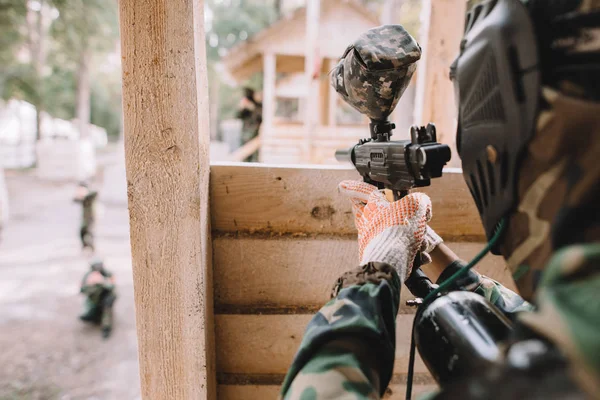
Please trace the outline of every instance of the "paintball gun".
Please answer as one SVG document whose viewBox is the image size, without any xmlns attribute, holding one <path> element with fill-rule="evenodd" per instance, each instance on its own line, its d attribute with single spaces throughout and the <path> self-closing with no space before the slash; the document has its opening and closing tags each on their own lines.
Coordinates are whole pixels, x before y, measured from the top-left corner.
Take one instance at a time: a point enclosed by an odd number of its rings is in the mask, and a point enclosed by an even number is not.
<svg viewBox="0 0 600 400">
<path fill-rule="evenodd" d="M 331 84 L 345 101 L 370 119 L 370 137 L 362 140 L 348 150 L 337 150 L 335 156 L 340 161 L 350 161 L 365 181 L 382 189 L 393 190 L 395 200 L 407 195 L 411 188 L 429 186 L 432 178 L 442 177 L 442 169 L 452 156 L 447 145 L 438 143 L 435 126 L 429 123 L 426 127 L 412 126 L 409 140 L 390 140 L 395 125 L 387 120 L 405 89 L 415 69 L 415 63 L 420 57 L 420 47 L 401 25 L 385 25 L 368 31 L 348 47 L 331 74 Z M 413 339 L 425 364 L 443 389 L 444 385 L 494 363 L 501 355 L 499 343 L 507 338 L 511 330 L 511 324 L 501 312 L 483 297 L 463 289 L 459 281 L 452 285 L 443 283 L 441 288 L 432 283 L 416 263 L 421 259 L 417 255 L 413 271 L 404 284 L 418 298 L 410 303 L 418 307 L 413 329 Z M 462 267 L 452 262 L 442 276 L 455 275 Z M 414 361 L 414 346 L 410 353 Z M 406 396 L 410 399 L 410 388 Z"/>
<path fill-rule="evenodd" d="M 388 189 L 393 192 L 395 198 L 400 198 L 406 195 L 411 188 L 429 186 L 431 178 L 441 177 L 443 167 L 450 158 L 450 148 L 446 145 L 437 143 L 435 126 L 430 123 L 425 127 L 411 126 L 411 140 L 403 140 L 393 141 L 389 139 L 395 126 L 387 121 L 372 121 L 370 125 L 371 131 L 371 138 L 361 139 L 358 144 L 347 150 L 337 150 L 335 156 L 338 161 L 350 161 L 365 181 L 381 189 Z"/>
</svg>

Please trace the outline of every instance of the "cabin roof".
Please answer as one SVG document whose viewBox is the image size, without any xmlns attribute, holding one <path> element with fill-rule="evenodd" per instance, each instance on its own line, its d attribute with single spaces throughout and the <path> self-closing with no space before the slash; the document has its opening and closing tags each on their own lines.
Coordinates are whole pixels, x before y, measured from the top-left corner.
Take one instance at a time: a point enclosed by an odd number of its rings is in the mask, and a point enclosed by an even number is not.
<svg viewBox="0 0 600 400">
<path fill-rule="evenodd" d="M 233 47 L 223 59 L 224 66 L 235 79 L 240 80 L 245 79 L 262 69 L 262 54 L 269 52 L 292 59 L 305 56 L 305 42 L 306 8 L 302 7 L 287 17 L 279 20 L 247 40 Z M 318 51 L 321 58 L 336 58 L 341 56 L 344 50 L 361 32 L 378 25 L 379 21 L 378 17 L 356 0 L 328 0 L 321 3 L 321 10 L 319 28 L 319 37 L 325 39 L 320 42 Z"/>
</svg>

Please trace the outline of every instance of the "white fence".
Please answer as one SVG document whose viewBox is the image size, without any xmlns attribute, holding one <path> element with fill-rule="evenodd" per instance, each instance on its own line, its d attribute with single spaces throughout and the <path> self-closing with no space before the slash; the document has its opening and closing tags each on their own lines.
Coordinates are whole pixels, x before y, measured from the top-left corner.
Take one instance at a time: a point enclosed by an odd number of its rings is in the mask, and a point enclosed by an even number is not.
<svg viewBox="0 0 600 400">
<path fill-rule="evenodd" d="M 41 139 L 36 145 L 36 111 L 34 106 L 26 102 L 12 99 L 5 104 L 0 104 L 0 166 L 9 169 L 14 169 L 31 167 L 36 161 L 37 154 L 37 173 L 42 179 L 59 180 L 87 179 L 95 173 L 96 166 L 95 157 L 95 148 L 104 147 L 107 143 L 107 133 L 103 128 L 93 125 L 88 125 L 89 139 L 80 139 L 80 134 L 76 120 L 68 121 L 53 117 L 45 113 L 41 114 Z"/>
<path fill-rule="evenodd" d="M 37 143 L 37 176 L 42 179 L 55 181 L 76 180 L 80 181 L 89 179 L 94 176 L 96 169 L 96 162 L 94 146 L 90 140 L 58 140 L 43 140 Z"/>
<path fill-rule="evenodd" d="M 8 221 L 9 215 L 8 194 L 3 170 L 0 166 L 0 230 L 4 224 Z"/>
</svg>

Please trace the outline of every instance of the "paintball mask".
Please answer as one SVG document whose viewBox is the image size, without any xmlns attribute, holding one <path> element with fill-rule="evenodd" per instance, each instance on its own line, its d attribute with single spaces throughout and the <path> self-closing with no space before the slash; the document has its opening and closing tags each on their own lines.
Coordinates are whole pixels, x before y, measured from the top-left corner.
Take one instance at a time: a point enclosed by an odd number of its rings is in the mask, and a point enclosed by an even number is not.
<svg viewBox="0 0 600 400">
<path fill-rule="evenodd" d="M 502 218 L 517 205 L 517 170 L 525 149 L 534 132 L 540 97 L 540 73 L 538 67 L 538 50 L 534 28 L 527 9 L 519 0 L 489 0 L 477 2 L 467 13 L 465 31 L 458 56 L 450 68 L 450 77 L 454 84 L 458 113 L 457 149 L 461 158 L 464 177 L 478 208 L 488 240 L 493 236 L 495 228 Z"/>
<path fill-rule="evenodd" d="M 390 115 L 409 83 L 416 68 L 416 62 L 421 56 L 421 49 L 412 36 L 401 25 L 385 25 L 369 30 L 363 34 L 352 44 L 345 51 L 340 61 L 331 73 L 331 84 L 347 103 L 374 121 L 384 121 Z"/>
</svg>

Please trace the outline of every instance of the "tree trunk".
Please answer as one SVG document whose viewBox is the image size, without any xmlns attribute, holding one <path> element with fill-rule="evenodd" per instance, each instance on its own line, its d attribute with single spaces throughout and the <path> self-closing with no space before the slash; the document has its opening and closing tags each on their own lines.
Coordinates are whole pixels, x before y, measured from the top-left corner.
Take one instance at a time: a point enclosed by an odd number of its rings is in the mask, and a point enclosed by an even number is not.
<svg viewBox="0 0 600 400">
<path fill-rule="evenodd" d="M 307 163 L 312 163 L 313 137 L 318 127 L 319 115 L 319 81 L 321 68 L 319 60 L 318 40 L 319 36 L 320 0 L 308 0 L 306 10 L 305 60 L 304 70 L 306 78 L 307 91 L 305 101 L 304 130 L 305 139 L 303 149 L 303 161 Z"/>
<path fill-rule="evenodd" d="M 281 18 L 282 16 L 282 0 L 275 0 L 274 2 L 274 6 L 276 17 L 277 20 Z"/>
<path fill-rule="evenodd" d="M 77 68 L 77 81 L 76 104 L 76 117 L 78 121 L 80 134 L 80 138 L 87 138 L 89 135 L 89 129 L 91 109 L 90 101 L 91 97 L 90 76 L 90 65 L 91 53 L 88 48 L 85 48 L 80 55 Z"/>
<path fill-rule="evenodd" d="M 440 143 L 448 144 L 451 148 L 453 156 L 448 167 L 460 167 L 460 161 L 457 156 L 455 136 L 456 128 L 456 110 L 453 85 L 448 76 L 449 67 L 454 60 L 459 50 L 464 27 L 463 23 L 453 23 L 449 21 L 461 21 L 465 13 L 466 2 L 459 0 L 425 0 L 422 6 L 422 19 L 423 23 L 420 43 L 424 52 L 418 65 L 415 104 L 415 122 L 424 125 L 430 122 L 435 122 L 437 129 L 437 138 Z"/>
<path fill-rule="evenodd" d="M 47 33 L 47 28 L 44 22 L 44 0 L 39 0 L 39 9 L 37 12 L 30 4 L 33 0 L 28 0 L 28 15 L 27 19 L 28 27 L 28 41 L 32 64 L 34 71 L 34 82 L 35 86 L 34 103 L 36 110 L 36 141 L 40 140 L 41 136 L 41 114 L 43 110 L 44 97 L 43 88 L 43 68 L 45 64 L 46 54 L 46 49 L 45 44 Z"/>
</svg>

